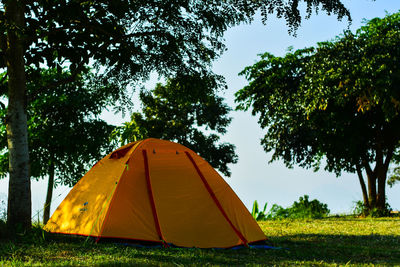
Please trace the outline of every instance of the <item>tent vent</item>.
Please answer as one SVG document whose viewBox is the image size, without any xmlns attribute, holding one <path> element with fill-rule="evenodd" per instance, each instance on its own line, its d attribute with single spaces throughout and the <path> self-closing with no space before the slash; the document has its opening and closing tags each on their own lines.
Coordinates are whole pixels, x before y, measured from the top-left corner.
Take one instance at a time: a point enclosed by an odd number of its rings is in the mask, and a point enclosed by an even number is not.
<svg viewBox="0 0 400 267">
<path fill-rule="evenodd" d="M 118 159 L 124 157 L 130 150 L 134 144 L 131 145 L 126 147 L 125 147 L 121 149 L 115 151 L 111 154 L 110 159 Z"/>
</svg>

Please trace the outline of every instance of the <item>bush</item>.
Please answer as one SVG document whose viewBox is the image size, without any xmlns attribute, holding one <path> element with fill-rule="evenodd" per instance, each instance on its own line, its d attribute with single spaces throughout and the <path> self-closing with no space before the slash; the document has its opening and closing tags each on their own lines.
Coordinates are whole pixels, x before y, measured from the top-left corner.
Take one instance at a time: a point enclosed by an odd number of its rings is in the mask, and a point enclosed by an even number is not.
<svg viewBox="0 0 400 267">
<path fill-rule="evenodd" d="M 366 208 L 363 202 L 364 201 L 359 200 L 358 201 L 354 201 L 354 206 L 352 210 L 353 215 L 357 216 L 361 216 L 365 214 Z"/>
<path fill-rule="evenodd" d="M 329 214 L 330 210 L 328 208 L 327 204 L 324 204 L 320 202 L 316 199 L 309 201 L 309 197 L 308 195 L 304 195 L 304 197 L 300 197 L 298 202 L 295 201 L 291 208 L 290 207 L 290 212 L 299 218 L 320 218 L 325 217 Z"/>
<path fill-rule="evenodd" d="M 369 209 L 365 206 L 363 201 L 359 200 L 359 201 L 354 202 L 353 214 L 357 216 L 370 217 L 383 217 L 390 216 L 391 214 L 392 209 L 388 203 L 385 204 L 385 209 L 383 210 L 375 208 Z"/>
<path fill-rule="evenodd" d="M 295 201 L 291 207 L 285 208 L 276 204 L 272 206 L 270 211 L 266 214 L 266 219 L 280 219 L 289 218 L 293 219 L 302 218 L 312 218 L 314 219 L 326 217 L 330 211 L 328 208 L 327 204 L 324 204 L 319 201 L 315 199 L 309 202 L 309 196 L 307 195 L 302 196 L 304 197 L 300 197 L 298 202 Z"/>
<path fill-rule="evenodd" d="M 289 218 L 289 208 L 286 208 L 286 209 L 279 205 L 275 204 L 271 207 L 271 208 L 269 212 L 267 214 L 266 219 L 278 219 Z"/>
</svg>

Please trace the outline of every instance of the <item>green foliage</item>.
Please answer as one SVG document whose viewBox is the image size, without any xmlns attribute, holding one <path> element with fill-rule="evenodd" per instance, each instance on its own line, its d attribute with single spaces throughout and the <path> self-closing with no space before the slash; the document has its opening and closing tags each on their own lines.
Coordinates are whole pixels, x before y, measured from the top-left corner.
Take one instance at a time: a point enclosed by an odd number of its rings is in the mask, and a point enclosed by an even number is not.
<svg viewBox="0 0 400 267">
<path fill-rule="evenodd" d="M 263 210 L 259 210 L 258 203 L 256 199 L 253 204 L 252 211 L 252 216 L 255 220 L 259 221 L 264 220 L 266 219 L 266 215 L 267 203 L 265 203 Z"/>
<path fill-rule="evenodd" d="M 83 74 L 78 76 L 76 81 L 66 84 L 61 84 L 57 88 L 45 87 L 49 80 L 67 79 L 71 74 L 67 72 L 61 72 L 55 69 L 37 71 L 30 68 L 27 72 L 31 78 L 28 84 L 28 93 L 30 97 L 28 108 L 28 126 L 30 158 L 30 176 L 39 179 L 50 174 L 52 163 L 55 167 L 56 184 L 64 184 L 72 187 L 87 170 L 89 166 L 95 162 L 105 153 L 111 150 L 113 145 L 108 138 L 114 128 L 98 118 L 104 108 L 110 105 L 118 96 L 112 85 L 99 81 L 96 76 L 86 69 Z M 8 172 L 8 153 L 6 149 L 6 134 L 5 127 L 0 127 L 0 149 L 4 153 L 0 153 L 0 175 L 5 176 Z"/>
<path fill-rule="evenodd" d="M 361 216 L 361 215 L 365 214 L 366 208 L 363 201 L 359 200 L 354 202 L 354 206 L 352 210 L 353 215 L 357 216 Z"/>
<path fill-rule="evenodd" d="M 282 219 L 289 218 L 290 216 L 290 208 L 283 208 L 282 206 L 275 204 L 274 203 L 266 216 L 266 219 L 270 220 L 277 219 Z"/>
<path fill-rule="evenodd" d="M 332 172 L 339 176 L 342 171 L 353 172 L 358 168 L 367 172 L 371 183 L 377 184 L 381 193 L 369 192 L 372 197 L 369 201 L 372 209 L 376 204 L 383 209 L 385 204 L 385 180 L 389 164 L 400 151 L 400 93 L 398 86 L 400 79 L 400 12 L 381 18 L 376 18 L 369 21 L 354 34 L 348 31 L 334 40 L 320 43 L 316 46 L 289 52 L 284 57 L 276 57 L 268 52 L 261 56 L 261 60 L 252 66 L 245 68 L 240 74 L 245 75 L 250 83 L 236 93 L 237 109 L 244 110 L 252 109 L 252 115 L 259 115 L 259 125 L 267 131 L 261 142 L 266 152 L 273 152 L 271 161 L 281 159 L 289 168 L 296 164 L 302 167 L 318 170 L 323 158 L 326 163 L 325 170 Z M 375 163 L 377 167 L 370 167 Z"/>
<path fill-rule="evenodd" d="M 366 206 L 365 205 L 363 201 L 357 201 L 355 202 L 354 203 L 354 207 L 352 211 L 354 215 L 364 217 L 376 218 L 381 217 L 386 217 L 391 216 L 391 213 L 392 209 L 391 207 L 387 202 L 384 209 L 373 208 L 371 209 Z"/>
<path fill-rule="evenodd" d="M 326 216 L 329 215 L 330 210 L 328 208 L 327 204 L 322 203 L 316 199 L 309 201 L 309 196 L 307 195 L 303 195 L 305 196 L 299 198 L 299 202 L 294 202 L 290 209 L 291 213 L 299 215 L 296 215 L 302 218 L 321 218 Z"/>
<path fill-rule="evenodd" d="M 252 108 L 252 113 L 260 115 L 259 124 L 268 131 L 261 142 L 267 152 L 274 151 L 272 161 L 281 158 L 290 167 L 297 163 L 303 167 L 313 167 L 318 169 L 323 155 L 327 161 L 326 169 L 339 174 L 342 170 L 354 172 L 356 163 L 360 163 L 362 156 L 372 163 L 375 158 L 375 145 L 380 141 L 385 154 L 393 150 L 393 144 L 397 144 L 400 136 L 394 133 L 400 132 L 399 119 L 400 106 L 396 103 L 400 98 L 397 88 L 400 70 L 398 62 L 400 55 L 400 14 L 393 14 L 381 19 L 373 19 L 354 34 L 347 32 L 331 42 L 321 42 L 317 46 L 290 52 L 283 57 L 276 57 L 268 53 L 262 55 L 261 60 L 252 66 L 245 68 L 241 73 L 250 81 L 249 85 L 236 93 L 237 109 L 244 110 Z M 375 138 L 379 126 L 380 139 Z"/>
<path fill-rule="evenodd" d="M 51 234 L 43 230 L 43 225 L 37 224 L 33 224 L 29 230 L 25 231 L 21 230 L 22 229 L 17 229 L 17 235 L 12 235 L 10 231 L 7 227 L 5 220 L 0 220 L 0 243 L 8 240 L 14 243 L 21 244 L 29 244 L 35 246 L 40 246 L 44 245 L 47 239 Z M 15 249 L 19 246 L 17 245 L 12 249 Z M 1 258 L 1 251 L 0 253 L 0 260 Z"/>
<path fill-rule="evenodd" d="M 390 174 L 388 181 L 387 179 L 387 184 L 391 187 L 393 187 L 396 183 L 400 181 L 400 166 L 398 166 L 394 168 Z"/>
<path fill-rule="evenodd" d="M 302 19 L 297 2 L 285 1 L 274 2 L 245 0 L 241 1 L 149 1 L 145 0 L 133 1 L 113 0 L 88 1 L 84 0 L 48 2 L 47 0 L 25 2 L 19 6 L 25 11 L 25 26 L 17 32 L 24 42 L 26 66 L 39 68 L 41 63 L 51 68 L 68 65 L 73 76 L 80 73 L 91 60 L 110 82 L 120 85 L 120 90 L 124 91 L 127 83 L 149 78 L 150 72 L 155 72 L 165 77 L 170 77 L 182 72 L 194 73 L 200 70 L 203 71 L 209 68 L 209 64 L 225 50 L 223 35 L 228 27 L 251 21 L 260 9 L 265 22 L 268 14 L 276 13 L 278 17 L 285 18 L 291 32 L 298 28 Z M 319 0 L 317 1 L 307 1 L 307 13 L 310 17 L 313 10 L 321 9 L 330 14 L 336 14 L 339 19 L 351 16 L 340 0 L 331 1 Z M 0 26 L 1 32 L 7 32 L 11 23 L 4 23 L 3 16 Z M 3 14 L 8 3 L 4 0 L 0 6 L 0 13 Z M 0 59 L 0 68 L 5 67 L 5 60 Z M 0 47 L 0 52 L 4 53 L 3 48 L 8 46 L 4 43 Z"/>
<path fill-rule="evenodd" d="M 328 208 L 327 204 L 322 203 L 316 199 L 309 201 L 309 196 L 307 195 L 302 196 L 304 197 L 300 197 L 298 203 L 296 200 L 291 206 L 287 208 L 283 208 L 283 207 L 276 204 L 273 205 L 270 210 L 266 215 L 266 219 L 284 219 L 288 218 L 292 219 L 307 218 L 318 219 L 323 218 L 329 215 L 330 210 Z"/>
<path fill-rule="evenodd" d="M 223 102 L 223 98 L 217 94 L 226 87 L 222 77 L 215 75 L 181 75 L 169 80 L 165 85 L 159 84 L 151 91 L 142 91 L 139 96 L 142 103 L 142 111 L 131 114 L 131 121 L 118 128 L 114 132 L 113 137 L 123 144 L 145 138 L 158 138 L 177 142 L 193 150 L 204 158 L 214 167 L 226 175 L 230 176 L 228 164 L 237 162 L 237 156 L 234 151 L 235 147 L 232 143 L 220 143 L 220 135 L 226 134 L 226 129 L 232 120 L 228 115 L 231 109 Z"/>
<path fill-rule="evenodd" d="M 67 79 L 56 79 L 49 82 L 42 87 L 54 87 L 71 82 L 89 65 L 94 65 L 104 81 L 117 86 L 122 104 L 116 108 L 123 111 L 130 102 L 127 96 L 127 85 L 149 78 L 150 74 L 155 72 L 164 77 L 171 77 L 179 73 L 206 73 L 210 71 L 210 63 L 214 60 L 225 50 L 223 35 L 227 28 L 245 22 L 250 22 L 259 9 L 265 21 L 268 14 L 276 13 L 279 18 L 284 17 L 289 26 L 296 29 L 301 22 L 298 1 L 255 1 L 251 0 L 205 1 L 150 1 L 144 0 L 132 1 L 116 0 L 110 1 L 100 0 L 96 1 L 78 0 L 50 1 L 46 0 L 32 1 L 5 1 L 0 2 L 0 30 L 3 35 L 0 39 L 0 68 L 9 70 L 8 75 L 13 80 L 19 80 L 20 84 L 10 85 L 11 107 L 22 105 L 23 109 L 9 109 L 9 114 L 19 119 L 8 124 L 14 132 L 8 140 L 16 144 L 10 148 L 11 154 L 24 151 L 20 161 L 11 162 L 13 168 L 23 171 L 23 175 L 11 174 L 10 180 L 24 180 L 20 187 L 10 188 L 10 205 L 24 211 L 24 216 L 14 214 L 14 210 L 10 211 L 10 219 L 23 222 L 26 227 L 30 226 L 29 195 L 28 159 L 28 144 L 15 142 L 20 138 L 25 140 L 27 132 L 25 122 L 26 107 L 23 102 L 27 99 L 24 81 L 20 79 L 27 67 L 39 70 L 42 65 L 51 68 L 60 68 L 68 66 L 71 74 Z M 346 16 L 350 19 L 349 13 L 340 0 L 306 0 L 308 18 L 314 10 L 324 9 L 328 14 L 336 14 L 339 20 Z M 16 201 L 18 195 L 22 195 L 20 202 Z M 22 131 L 15 130 L 19 126 L 23 127 Z M 0 95 L 4 95 L 1 88 Z"/>
</svg>

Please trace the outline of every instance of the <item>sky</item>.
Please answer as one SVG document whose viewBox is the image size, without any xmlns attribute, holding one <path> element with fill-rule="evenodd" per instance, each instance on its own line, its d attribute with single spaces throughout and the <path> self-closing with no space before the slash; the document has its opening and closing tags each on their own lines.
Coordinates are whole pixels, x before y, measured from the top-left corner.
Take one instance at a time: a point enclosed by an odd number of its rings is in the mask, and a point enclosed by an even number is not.
<svg viewBox="0 0 400 267">
<path fill-rule="evenodd" d="M 289 170 L 281 161 L 269 162 L 271 155 L 263 151 L 260 140 L 265 133 L 257 123 L 257 117 L 253 117 L 250 112 L 236 111 L 230 113 L 233 119 L 226 135 L 222 137 L 223 141 L 234 144 L 239 158 L 239 163 L 230 166 L 233 176 L 224 179 L 229 184 L 246 206 L 250 209 L 255 199 L 262 205 L 267 202 L 269 209 L 274 203 L 285 207 L 289 206 L 305 194 L 327 204 L 332 213 L 350 213 L 355 201 L 362 200 L 361 189 L 356 174 L 344 173 L 338 177 L 331 173 L 321 170 L 316 172 L 298 167 Z M 348 28 L 353 31 L 362 26 L 362 20 L 385 16 L 386 12 L 392 13 L 400 11 L 400 0 L 346 0 L 342 2 L 349 8 L 353 21 L 350 26 L 345 18 L 341 23 L 335 16 L 329 16 L 321 11 L 316 16 L 315 12 L 309 20 L 304 20 L 297 32 L 297 38 L 288 34 L 288 29 L 284 20 L 270 17 L 266 26 L 262 24 L 259 18 L 249 25 L 242 25 L 229 29 L 225 35 L 225 43 L 228 50 L 213 64 L 213 70 L 225 77 L 228 88 L 223 94 L 228 105 L 235 108 L 234 93 L 245 86 L 247 82 L 244 77 L 237 75 L 244 67 L 254 64 L 259 58 L 259 54 L 266 52 L 279 56 L 283 56 L 291 45 L 295 49 L 312 46 L 321 41 L 331 40 Z M 45 198 L 47 186 L 47 179 L 38 182 L 32 181 L 32 213 L 35 221 L 42 208 Z M 388 203 L 395 209 L 400 210 L 400 184 L 391 188 L 387 187 Z M 70 188 L 62 186 L 56 188 L 53 195 L 52 212 L 69 192 Z M 119 125 L 129 119 L 128 115 L 124 118 L 107 111 L 102 117 L 110 124 Z M 7 198 L 8 179 L 2 179 L 0 183 L 0 213 L 1 211 L 1 201 Z M 152 80 L 148 85 L 157 81 Z"/>
</svg>

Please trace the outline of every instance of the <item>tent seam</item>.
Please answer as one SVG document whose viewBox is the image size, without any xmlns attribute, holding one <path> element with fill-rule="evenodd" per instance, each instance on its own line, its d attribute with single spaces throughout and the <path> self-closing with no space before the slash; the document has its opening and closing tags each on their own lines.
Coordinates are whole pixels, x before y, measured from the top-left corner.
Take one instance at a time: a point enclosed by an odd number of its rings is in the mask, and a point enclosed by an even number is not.
<svg viewBox="0 0 400 267">
<path fill-rule="evenodd" d="M 127 161 L 125 163 L 125 167 L 122 172 L 117 181 L 113 191 L 112 190 L 112 195 L 110 200 L 108 204 L 108 208 L 105 215 L 100 231 L 97 237 L 96 242 L 97 243 L 101 237 L 104 230 L 106 220 L 107 220 L 109 214 L 109 210 L 114 199 L 115 193 L 117 190 L 120 183 L 120 181 L 127 168 L 126 164 L 127 165 L 133 152 L 135 151 L 142 142 L 142 141 L 138 143 L 133 147 L 133 151 L 129 154 Z M 102 211 L 99 215 L 99 219 L 100 218 Z M 106 206 L 104 207 L 107 207 L 107 203 Z M 95 226 L 94 224 L 93 229 Z"/>
<path fill-rule="evenodd" d="M 145 175 L 145 180 L 146 178 L 148 192 L 150 204 L 152 209 L 153 217 L 157 233 L 160 239 L 165 247 L 169 247 L 163 236 L 159 222 L 155 205 L 150 178 L 149 166 L 148 161 L 147 152 L 144 148 L 142 151 L 144 159 Z"/>
<path fill-rule="evenodd" d="M 225 219 L 245 246 L 248 247 L 248 242 L 246 238 L 243 235 L 233 224 L 227 215 L 223 208 L 212 189 L 210 186 L 202 173 L 192 157 L 189 152 L 185 151 L 185 153 L 189 159 L 196 170 L 208 192 L 210 196 L 213 200 L 222 214 Z"/>
</svg>

